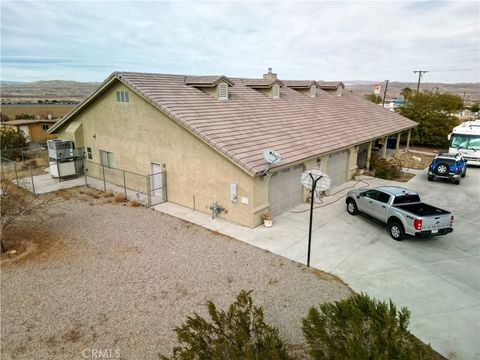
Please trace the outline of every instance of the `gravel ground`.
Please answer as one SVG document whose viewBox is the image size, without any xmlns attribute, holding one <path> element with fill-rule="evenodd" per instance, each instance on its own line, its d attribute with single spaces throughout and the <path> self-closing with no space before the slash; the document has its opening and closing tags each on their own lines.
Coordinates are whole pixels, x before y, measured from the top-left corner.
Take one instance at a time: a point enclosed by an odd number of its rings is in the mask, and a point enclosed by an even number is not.
<svg viewBox="0 0 480 360">
<path fill-rule="evenodd" d="M 205 315 L 205 301 L 212 300 L 222 309 L 230 304 L 241 289 L 252 289 L 255 303 L 264 307 L 267 321 L 279 328 L 282 337 L 290 344 L 302 343 L 300 320 L 311 305 L 343 298 L 350 294 L 350 289 L 344 284 L 289 260 L 172 217 L 146 208 L 133 208 L 119 204 L 103 204 L 72 199 L 60 201 L 51 217 L 44 224 L 49 231 L 35 256 L 2 267 L 1 292 L 1 359 L 85 359 L 81 352 L 85 349 L 111 349 L 113 358 L 119 352 L 121 359 L 157 359 L 157 353 L 169 354 L 176 341 L 172 329 L 195 311 Z M 83 353 L 93 357 L 89 351 Z"/>
</svg>

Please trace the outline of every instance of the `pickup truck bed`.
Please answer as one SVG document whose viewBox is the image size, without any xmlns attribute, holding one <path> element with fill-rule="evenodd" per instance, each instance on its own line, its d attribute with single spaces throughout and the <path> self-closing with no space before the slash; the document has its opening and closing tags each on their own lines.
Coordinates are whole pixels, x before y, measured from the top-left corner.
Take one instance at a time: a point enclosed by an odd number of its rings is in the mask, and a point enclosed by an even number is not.
<svg viewBox="0 0 480 360">
<path fill-rule="evenodd" d="M 411 204 L 393 205 L 394 207 L 402 209 L 406 211 L 414 214 L 421 217 L 425 216 L 438 215 L 442 215 L 449 214 L 449 212 L 435 207 L 424 203 L 413 203 Z"/>
</svg>

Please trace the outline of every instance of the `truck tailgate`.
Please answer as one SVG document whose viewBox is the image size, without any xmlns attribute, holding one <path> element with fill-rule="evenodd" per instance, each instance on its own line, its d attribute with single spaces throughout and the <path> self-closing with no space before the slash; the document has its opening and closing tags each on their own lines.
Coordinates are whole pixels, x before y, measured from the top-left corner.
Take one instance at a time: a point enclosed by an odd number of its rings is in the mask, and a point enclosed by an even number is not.
<svg viewBox="0 0 480 360">
<path fill-rule="evenodd" d="M 444 214 L 440 215 L 433 215 L 422 217 L 422 225 L 421 230 L 424 231 L 440 229 L 448 228 L 451 227 L 451 219 L 452 215 L 450 214 Z"/>
</svg>

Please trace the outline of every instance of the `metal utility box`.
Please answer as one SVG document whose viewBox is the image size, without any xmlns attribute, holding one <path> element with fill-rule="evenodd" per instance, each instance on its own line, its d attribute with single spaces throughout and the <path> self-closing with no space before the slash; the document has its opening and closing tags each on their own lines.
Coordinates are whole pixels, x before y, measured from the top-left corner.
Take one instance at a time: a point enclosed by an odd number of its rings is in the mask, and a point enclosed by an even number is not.
<svg viewBox="0 0 480 360">
<path fill-rule="evenodd" d="M 56 160 L 61 161 L 65 159 L 70 159 L 74 157 L 74 146 L 72 141 L 68 140 L 57 139 L 47 140 L 48 154 L 49 158 Z"/>
<path fill-rule="evenodd" d="M 59 162 L 55 161 L 50 161 L 50 173 L 53 178 L 60 178 L 74 176 L 77 174 L 75 162 L 76 161 L 72 160 L 70 161 Z"/>
</svg>

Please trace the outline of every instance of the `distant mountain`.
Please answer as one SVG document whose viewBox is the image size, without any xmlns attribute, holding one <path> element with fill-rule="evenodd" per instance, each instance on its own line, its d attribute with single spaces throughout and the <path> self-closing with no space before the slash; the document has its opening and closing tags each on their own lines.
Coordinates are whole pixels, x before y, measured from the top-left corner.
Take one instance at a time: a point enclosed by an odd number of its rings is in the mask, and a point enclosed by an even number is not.
<svg viewBox="0 0 480 360">
<path fill-rule="evenodd" d="M 2 81 L 2 98 L 19 98 L 24 99 L 28 98 L 35 99 L 40 99 L 44 98 L 49 99 L 59 98 L 57 99 L 68 98 L 81 100 L 93 92 L 97 88 L 100 83 L 94 82 L 82 82 L 58 80 L 48 80 L 50 81 L 20 82 L 6 82 Z"/>
<path fill-rule="evenodd" d="M 441 92 L 448 92 L 456 94 L 462 97 L 462 99 L 465 93 L 465 102 L 468 104 L 480 101 L 480 83 L 456 83 L 452 84 L 444 83 L 432 83 L 422 82 L 420 86 L 420 90 L 428 90 L 433 91 L 437 89 Z M 353 91 L 355 93 L 362 95 L 368 94 L 373 92 L 373 85 L 377 84 L 381 84 L 381 96 L 383 96 L 385 81 L 358 81 L 354 80 L 352 81 L 344 81 L 346 89 Z M 390 81 L 388 85 L 387 94 L 387 99 L 397 98 L 401 97 L 400 92 L 402 88 L 409 87 L 415 91 L 416 89 L 417 83 L 413 82 L 402 82 Z"/>
</svg>

